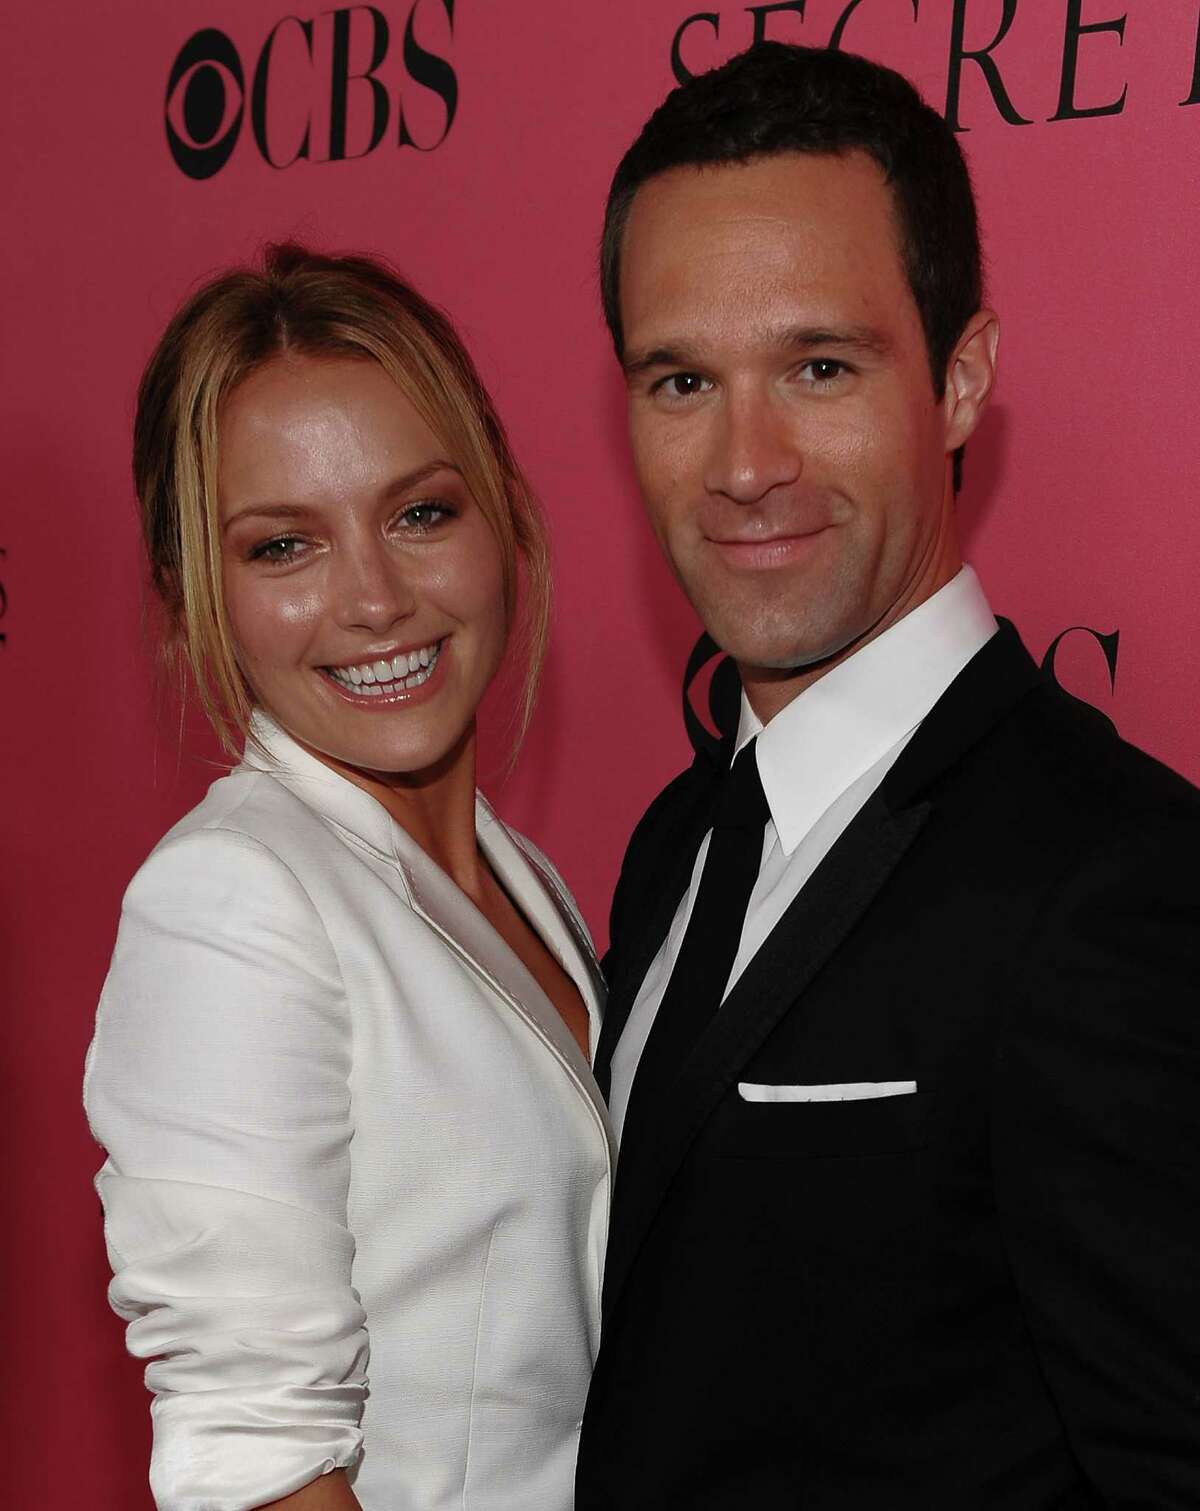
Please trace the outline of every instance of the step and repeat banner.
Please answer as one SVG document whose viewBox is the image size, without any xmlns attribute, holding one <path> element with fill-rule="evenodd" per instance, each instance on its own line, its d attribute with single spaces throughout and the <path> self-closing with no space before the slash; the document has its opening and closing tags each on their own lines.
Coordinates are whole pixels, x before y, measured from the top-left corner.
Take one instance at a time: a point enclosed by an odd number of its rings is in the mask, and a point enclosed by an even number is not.
<svg viewBox="0 0 1200 1511">
<path fill-rule="evenodd" d="M 689 757 L 680 708 L 683 668 L 698 631 L 642 520 L 624 440 L 623 389 L 598 312 L 594 266 L 603 199 L 616 159 L 670 85 L 765 37 L 857 49 L 906 71 L 961 133 L 981 198 L 991 299 L 1004 321 L 999 395 L 968 455 L 962 512 L 967 551 L 994 602 L 1070 689 L 1100 705 L 1137 744 L 1200 780 L 1200 489 L 1194 443 L 1200 336 L 1196 246 L 1200 238 L 1200 0 L 507 0 L 392 0 L 319 9 L 300 0 L 111 0 L 107 5 L 10 7 L 6 28 L 2 379 L 3 501 L 0 511 L 0 972 L 5 1040 L 5 1373 L 8 1500 L 55 1511 L 147 1508 L 148 1401 L 104 1297 L 108 1274 L 91 1178 L 99 1161 L 79 1108 L 81 1066 L 125 883 L 157 838 L 213 780 L 219 755 L 197 717 L 180 711 L 156 674 L 129 469 L 129 433 L 138 372 L 173 307 L 202 277 L 295 235 L 326 249 L 381 251 L 459 322 L 552 522 L 558 581 L 554 635 L 540 707 L 515 773 L 506 777 L 502 709 L 486 738 L 484 782 L 504 813 L 556 858 L 602 942 L 609 894 L 629 829 L 651 795 Z"/>
</svg>

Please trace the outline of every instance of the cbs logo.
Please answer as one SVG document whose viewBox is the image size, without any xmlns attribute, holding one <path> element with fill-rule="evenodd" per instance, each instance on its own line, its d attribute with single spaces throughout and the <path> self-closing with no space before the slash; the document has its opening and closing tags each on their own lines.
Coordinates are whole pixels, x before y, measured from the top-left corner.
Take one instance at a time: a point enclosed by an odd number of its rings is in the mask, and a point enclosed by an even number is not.
<svg viewBox="0 0 1200 1511">
<path fill-rule="evenodd" d="M 230 36 L 212 27 L 198 31 L 183 45 L 168 73 L 164 123 L 169 150 L 177 167 L 192 180 L 209 179 L 224 167 L 236 148 L 248 113 L 257 154 L 272 168 L 286 168 L 299 161 L 328 162 L 362 157 L 376 150 L 390 134 L 394 145 L 430 152 L 446 138 L 457 112 L 458 80 L 449 60 L 416 39 L 415 18 L 422 6 L 431 16 L 421 24 L 424 36 L 439 17 L 446 42 L 451 41 L 454 0 L 411 0 L 399 48 L 402 86 L 389 88 L 385 75 L 392 48 L 392 29 L 385 14 L 374 5 L 358 4 L 328 11 L 313 19 L 290 14 L 277 21 L 261 43 L 249 72 Z"/>
<path fill-rule="evenodd" d="M 236 146 L 244 113 L 244 77 L 240 58 L 230 38 L 216 29 L 203 29 L 190 38 L 176 58 L 167 81 L 166 128 L 169 147 L 176 164 L 189 178 L 208 179 L 225 165 Z"/>
</svg>

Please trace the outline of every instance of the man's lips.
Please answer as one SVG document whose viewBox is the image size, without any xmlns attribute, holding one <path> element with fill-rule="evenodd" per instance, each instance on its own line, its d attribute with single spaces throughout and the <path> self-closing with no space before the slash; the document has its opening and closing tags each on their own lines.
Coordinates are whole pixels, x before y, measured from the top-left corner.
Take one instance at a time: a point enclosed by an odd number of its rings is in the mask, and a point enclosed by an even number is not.
<svg viewBox="0 0 1200 1511">
<path fill-rule="evenodd" d="M 718 553 L 728 567 L 745 570 L 759 570 L 795 564 L 813 552 L 831 527 L 822 526 L 815 529 L 801 532 L 780 532 L 767 537 L 761 535 L 749 538 L 707 536 L 707 541 Z"/>
</svg>

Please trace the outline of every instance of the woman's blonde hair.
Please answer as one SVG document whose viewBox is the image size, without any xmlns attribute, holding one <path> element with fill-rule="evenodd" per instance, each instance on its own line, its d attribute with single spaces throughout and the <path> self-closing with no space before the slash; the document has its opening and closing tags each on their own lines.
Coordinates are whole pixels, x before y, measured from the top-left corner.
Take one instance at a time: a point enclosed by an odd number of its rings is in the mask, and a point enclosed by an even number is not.
<svg viewBox="0 0 1200 1511">
<path fill-rule="evenodd" d="M 248 732 L 253 699 L 239 668 L 224 603 L 217 495 L 218 439 L 222 404 L 236 386 L 260 366 L 284 354 L 375 360 L 393 380 L 453 458 L 499 544 L 510 633 L 525 655 L 525 675 L 516 734 L 523 735 L 531 714 L 548 634 L 550 598 L 549 551 L 540 510 L 515 460 L 494 407 L 450 321 L 374 256 L 326 256 L 290 243 L 266 247 L 260 267 L 236 268 L 208 282 L 186 302 L 171 321 L 141 377 L 134 430 L 133 468 L 151 577 L 168 619 L 167 648 L 184 672 L 190 671 L 206 714 L 227 749 L 234 753 Z M 518 592 L 522 565 L 525 592 Z"/>
</svg>

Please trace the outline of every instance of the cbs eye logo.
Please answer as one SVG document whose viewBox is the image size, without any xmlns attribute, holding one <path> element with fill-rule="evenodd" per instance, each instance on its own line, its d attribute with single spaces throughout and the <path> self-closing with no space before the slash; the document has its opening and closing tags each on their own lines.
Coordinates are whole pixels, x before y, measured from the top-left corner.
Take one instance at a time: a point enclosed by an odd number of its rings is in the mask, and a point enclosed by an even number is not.
<svg viewBox="0 0 1200 1511">
<path fill-rule="evenodd" d="M 165 109 L 167 139 L 174 162 L 190 178 L 200 180 L 211 177 L 225 165 L 236 146 L 244 113 L 245 88 L 241 61 L 232 41 L 221 31 L 209 28 L 197 32 L 183 47 L 173 65 L 168 78 Z"/>
</svg>

